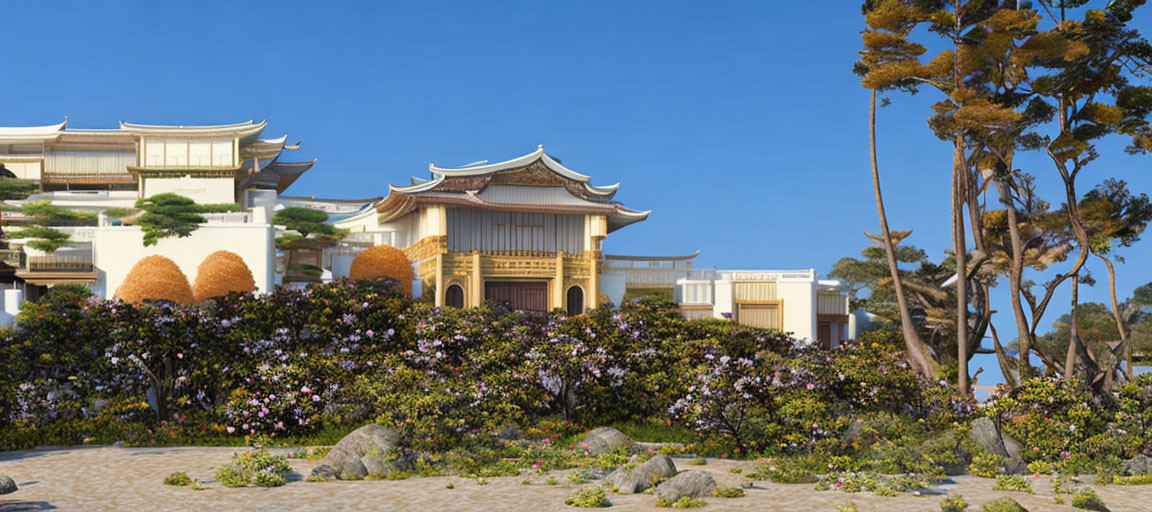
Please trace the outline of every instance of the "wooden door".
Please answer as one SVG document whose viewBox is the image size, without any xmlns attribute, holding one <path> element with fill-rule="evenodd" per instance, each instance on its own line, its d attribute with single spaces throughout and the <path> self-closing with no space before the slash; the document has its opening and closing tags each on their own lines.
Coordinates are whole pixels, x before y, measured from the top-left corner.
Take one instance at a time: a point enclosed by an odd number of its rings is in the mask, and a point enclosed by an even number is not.
<svg viewBox="0 0 1152 512">
<path fill-rule="evenodd" d="M 490 281 L 485 283 L 485 300 L 498 304 L 506 305 L 513 309 L 536 312 L 548 312 L 548 287 L 546 282 L 512 282 Z"/>
</svg>

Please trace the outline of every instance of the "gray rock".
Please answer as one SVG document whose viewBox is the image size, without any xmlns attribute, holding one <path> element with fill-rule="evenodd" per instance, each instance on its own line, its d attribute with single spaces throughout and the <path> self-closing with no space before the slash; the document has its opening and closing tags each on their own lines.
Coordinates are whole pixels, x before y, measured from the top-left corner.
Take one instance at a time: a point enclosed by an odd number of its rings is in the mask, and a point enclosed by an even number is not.
<svg viewBox="0 0 1152 512">
<path fill-rule="evenodd" d="M 970 438 L 973 443 L 1005 459 L 1005 471 L 1010 474 L 1022 474 L 1027 472 L 1027 465 L 1021 457 L 1019 443 L 1003 435 L 990 418 L 982 416 L 973 422 L 970 431 Z"/>
<path fill-rule="evenodd" d="M 674 462 L 671 458 L 663 454 L 657 454 L 650 459 L 642 463 L 631 462 L 617 469 L 607 477 L 606 483 L 617 488 L 620 494 L 629 494 L 640 493 L 653 486 L 653 480 L 658 479 L 666 479 L 675 476 L 677 472 Z"/>
<path fill-rule="evenodd" d="M 12 493 L 17 490 L 17 486 L 15 482 L 11 477 L 4 475 L 0 475 L 0 495 Z"/>
<path fill-rule="evenodd" d="M 383 476 L 399 471 L 406 471 L 414 468 L 414 457 L 403 449 L 399 434 L 388 428 L 377 424 L 369 424 L 350 433 L 338 442 L 329 453 L 313 471 L 311 475 L 325 478 L 360 479 L 370 476 Z"/>
<path fill-rule="evenodd" d="M 622 448 L 626 453 L 639 453 L 641 450 L 638 444 L 633 441 L 621 432 L 611 427 L 602 427 L 591 430 L 587 433 L 580 446 L 587 445 L 587 448 L 590 453 L 596 455 L 606 453 L 618 448 Z"/>
<path fill-rule="evenodd" d="M 1144 455 L 1138 455 L 1125 462 L 1124 466 L 1124 470 L 1126 474 L 1135 476 L 1140 475 L 1144 475 L 1152 473 L 1152 459 Z"/>
<path fill-rule="evenodd" d="M 686 496 L 696 498 L 710 496 L 717 487 L 713 477 L 701 471 L 686 471 L 680 473 L 656 487 L 655 493 L 659 498 L 674 501 Z"/>
</svg>

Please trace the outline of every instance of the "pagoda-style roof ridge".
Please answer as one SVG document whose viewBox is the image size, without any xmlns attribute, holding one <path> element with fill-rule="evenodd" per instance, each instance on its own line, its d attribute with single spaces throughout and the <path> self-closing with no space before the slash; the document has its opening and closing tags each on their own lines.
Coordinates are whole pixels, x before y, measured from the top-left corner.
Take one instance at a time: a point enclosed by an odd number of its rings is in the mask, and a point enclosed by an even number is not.
<svg viewBox="0 0 1152 512">
<path fill-rule="evenodd" d="M 122 121 L 119 122 L 120 128 L 124 130 L 142 132 L 194 132 L 243 131 L 257 129 L 261 130 L 266 126 L 267 122 L 265 119 L 257 123 L 253 120 L 249 120 L 244 122 L 218 125 L 158 125 L 134 123 L 130 123 Z"/>
<path fill-rule="evenodd" d="M 10 139 L 17 138 L 39 138 L 52 137 L 57 135 L 64 131 L 67 126 L 68 120 L 66 117 L 63 122 L 57 124 L 25 127 L 0 127 L 0 138 Z"/>
<path fill-rule="evenodd" d="M 430 162 L 429 169 L 434 178 L 439 177 L 466 177 L 487 175 L 507 170 L 512 170 L 526 167 L 538 161 L 542 163 L 547 169 L 563 177 L 583 184 L 586 190 L 590 193 L 602 196 L 611 196 L 619 187 L 621 183 L 605 186 L 594 186 L 590 184 L 590 177 L 572 170 L 568 168 L 546 153 L 542 144 L 534 152 L 515 158 L 501 162 L 481 165 L 473 165 L 457 168 L 441 168 Z M 415 192 L 420 190 L 411 190 Z"/>
<path fill-rule="evenodd" d="M 604 254 L 604 259 L 608 260 L 631 261 L 685 261 L 695 259 L 702 252 L 698 250 L 693 253 L 688 255 L 670 256 L 653 256 L 631 255 L 622 255 Z"/>
</svg>

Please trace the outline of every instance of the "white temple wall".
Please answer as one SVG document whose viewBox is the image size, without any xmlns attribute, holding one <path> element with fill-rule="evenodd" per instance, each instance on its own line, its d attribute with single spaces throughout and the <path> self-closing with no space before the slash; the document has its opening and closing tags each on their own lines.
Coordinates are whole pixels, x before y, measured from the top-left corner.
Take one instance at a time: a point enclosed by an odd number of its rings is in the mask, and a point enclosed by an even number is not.
<svg viewBox="0 0 1152 512">
<path fill-rule="evenodd" d="M 612 304 L 618 306 L 622 304 L 626 290 L 626 274 L 618 272 L 605 272 L 600 275 L 599 288 L 599 294 L 607 295 Z"/>
<path fill-rule="evenodd" d="M 149 197 L 163 193 L 172 193 L 187 197 L 200 204 L 219 204 L 232 203 L 236 201 L 235 186 L 235 179 L 229 177 L 221 178 L 196 178 L 185 176 L 170 178 L 144 178 L 140 197 Z"/>
<path fill-rule="evenodd" d="M 207 255 L 218 250 L 228 250 L 240 256 L 252 272 L 258 292 L 265 293 L 274 289 L 275 278 L 274 229 L 269 223 L 222 224 L 203 224 L 187 238 L 164 238 L 155 245 L 148 247 L 143 246 L 143 232 L 136 226 L 99 227 L 96 231 L 93 243 L 93 259 L 98 278 L 94 291 L 101 297 L 111 298 L 137 262 L 147 256 L 158 254 L 173 260 L 189 279 L 190 286 L 195 281 L 197 268 Z"/>
<path fill-rule="evenodd" d="M 815 281 L 802 281 L 782 280 L 776 284 L 778 296 L 783 302 L 783 315 L 782 330 L 793 334 L 793 338 L 811 340 L 816 338 L 817 318 L 815 307 L 817 303 L 817 289 Z"/>
</svg>

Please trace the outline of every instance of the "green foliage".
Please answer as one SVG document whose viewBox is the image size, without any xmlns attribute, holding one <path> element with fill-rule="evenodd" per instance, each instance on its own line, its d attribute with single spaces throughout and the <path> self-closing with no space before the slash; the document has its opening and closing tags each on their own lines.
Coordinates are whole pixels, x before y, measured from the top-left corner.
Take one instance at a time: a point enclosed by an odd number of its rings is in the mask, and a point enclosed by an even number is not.
<svg viewBox="0 0 1152 512">
<path fill-rule="evenodd" d="M 1029 472 L 1035 474 L 1042 475 L 1046 475 L 1051 474 L 1053 470 L 1052 466 L 1049 462 L 1045 461 L 1034 461 L 1029 463 L 1027 467 Z"/>
<path fill-rule="evenodd" d="M 981 450 L 973 456 L 972 462 L 968 469 L 971 474 L 985 478 L 996 478 L 1001 472 L 1003 467 L 1004 461 L 1003 457 L 985 450 Z"/>
<path fill-rule="evenodd" d="M 18 211 L 27 217 L 28 221 L 36 226 L 54 227 L 77 226 L 95 226 L 97 219 L 97 214 L 89 212 L 80 212 L 64 209 L 54 205 L 49 201 L 38 201 L 22 204 Z"/>
<path fill-rule="evenodd" d="M 1074 494 L 1071 501 L 1071 505 L 1076 508 L 1101 512 L 1109 512 L 1109 510 L 1093 489 L 1089 488 L 1084 488 Z"/>
<path fill-rule="evenodd" d="M 713 495 L 717 497 L 726 498 L 730 498 L 745 497 L 744 489 L 737 487 L 728 487 L 726 488 L 719 488 L 713 491 Z"/>
<path fill-rule="evenodd" d="M 1152 474 L 1146 474 L 1142 475 L 1118 476 L 1113 477 L 1109 483 L 1117 485 L 1145 485 L 1152 484 Z"/>
<path fill-rule="evenodd" d="M 0 177 L 0 201 L 15 200 L 24 200 L 30 195 L 39 191 L 39 184 L 32 181 L 8 177 Z M 3 164 L 0 164 L 0 169 L 3 169 Z"/>
<path fill-rule="evenodd" d="M 7 234 L 9 238 L 20 238 L 31 239 L 27 244 L 29 247 L 49 253 L 53 253 L 58 249 L 67 245 L 70 237 L 68 234 L 52 228 L 39 226 L 31 226 L 16 231 L 12 231 Z"/>
<path fill-rule="evenodd" d="M 706 506 L 707 503 L 701 499 L 694 498 L 689 496 L 684 496 L 676 500 L 672 500 L 665 498 L 660 498 L 657 500 L 656 507 L 663 508 L 677 508 L 681 509 L 692 508 L 698 508 Z"/>
<path fill-rule="evenodd" d="M 1018 441 L 1022 446 L 1021 454 L 1026 461 L 1040 460 L 1055 461 L 1077 454 L 1093 457 L 1106 454 L 1116 448 L 1113 443 L 1120 438 L 1109 432 L 1108 415 L 1102 414 L 1101 407 L 1085 392 L 1061 381 L 1039 378 L 1033 378 L 1023 382 L 1008 394 L 993 396 L 985 405 L 985 412 L 1000 423 L 1002 429 L 1006 435 Z"/>
<path fill-rule="evenodd" d="M 296 231 L 302 238 L 308 238 L 310 234 L 333 236 L 339 234 L 339 230 L 333 226 L 326 223 L 329 217 L 327 213 L 323 211 L 300 207 L 289 207 L 275 212 L 273 216 L 273 223 L 280 225 L 284 225 L 287 230 Z"/>
<path fill-rule="evenodd" d="M 702 457 L 696 457 L 688 460 L 688 464 L 693 465 L 706 465 L 708 460 Z"/>
<path fill-rule="evenodd" d="M 136 202 L 136 207 L 147 212 L 134 222 L 140 226 L 144 234 L 144 246 L 156 245 L 159 240 L 168 237 L 188 237 L 197 229 L 200 224 L 207 222 L 206 218 L 199 214 L 203 211 L 192 199 L 172 193 L 163 193 L 140 199 Z"/>
<path fill-rule="evenodd" d="M 853 502 L 849 502 L 844 505 L 837 505 L 834 512 L 859 512 L 859 507 Z"/>
<path fill-rule="evenodd" d="M 1006 497 L 1002 497 L 984 505 L 982 510 L 985 512 L 1028 512 L 1027 509 L 1011 498 Z"/>
<path fill-rule="evenodd" d="M 184 472 L 175 472 L 165 477 L 164 482 L 165 485 L 180 486 L 187 486 L 193 483 L 192 479 Z"/>
<path fill-rule="evenodd" d="M 264 450 L 253 450 L 247 452 L 234 454 L 232 462 L 217 469 L 216 480 L 226 487 L 246 487 L 252 485 L 262 487 L 276 487 L 284 485 L 286 481 L 285 475 L 292 469 L 284 457 L 274 456 Z"/>
<path fill-rule="evenodd" d="M 941 512 L 962 512 L 967 509 L 968 505 L 966 501 L 960 495 L 949 495 L 942 499 L 940 503 Z"/>
<path fill-rule="evenodd" d="M 120 219 L 134 215 L 140 212 L 140 210 L 133 208 L 128 208 L 115 207 L 111 208 L 108 208 L 103 212 L 107 217 Z"/>
<path fill-rule="evenodd" d="M 1021 492 L 1025 492 L 1030 494 L 1034 493 L 1030 483 L 1025 477 L 1018 475 L 1001 475 L 996 477 L 996 481 L 993 487 L 994 490 L 1000 490 Z"/>
<path fill-rule="evenodd" d="M 608 499 L 603 488 L 585 488 L 565 500 L 565 504 L 579 508 L 601 508 L 613 506 Z"/>
</svg>

